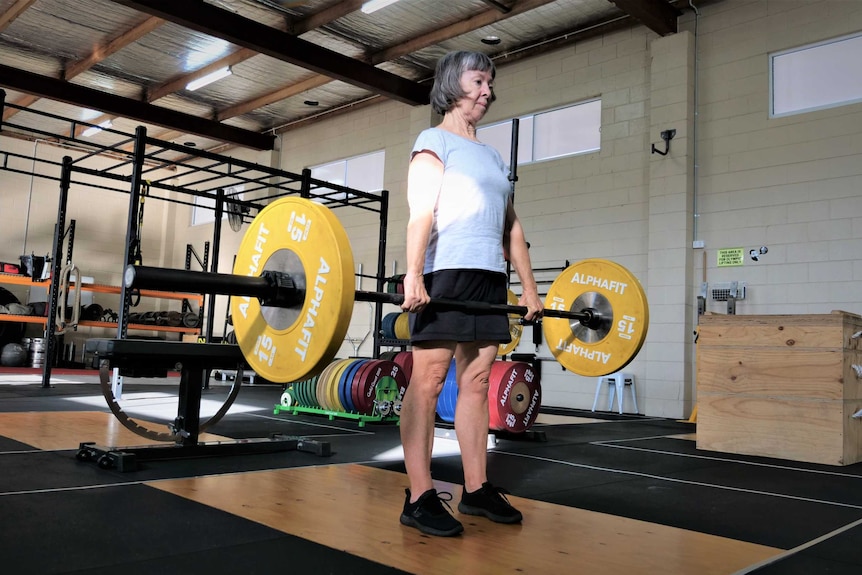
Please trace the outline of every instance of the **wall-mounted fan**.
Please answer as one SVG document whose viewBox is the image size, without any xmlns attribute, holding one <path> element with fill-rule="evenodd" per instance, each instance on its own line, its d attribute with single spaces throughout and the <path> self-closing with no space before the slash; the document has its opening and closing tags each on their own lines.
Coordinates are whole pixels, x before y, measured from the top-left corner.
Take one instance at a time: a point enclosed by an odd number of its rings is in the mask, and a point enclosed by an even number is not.
<svg viewBox="0 0 862 575">
<path fill-rule="evenodd" d="M 250 213 L 250 207 L 241 203 L 229 200 L 225 200 L 225 209 L 228 215 L 228 222 L 231 228 L 235 232 L 240 232 L 243 222 L 243 216 Z"/>
</svg>

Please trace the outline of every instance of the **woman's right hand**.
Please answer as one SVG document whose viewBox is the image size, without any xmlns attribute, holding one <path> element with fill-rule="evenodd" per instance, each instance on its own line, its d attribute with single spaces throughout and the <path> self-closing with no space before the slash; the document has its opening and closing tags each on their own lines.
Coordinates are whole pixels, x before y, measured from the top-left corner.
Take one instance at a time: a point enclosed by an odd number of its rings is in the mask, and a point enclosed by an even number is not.
<svg viewBox="0 0 862 575">
<path fill-rule="evenodd" d="M 404 300 L 401 306 L 402 310 L 410 312 L 417 312 L 422 310 L 429 303 L 431 299 L 426 290 L 424 283 L 424 278 L 422 274 L 406 274 L 403 279 L 404 295 Z"/>
</svg>

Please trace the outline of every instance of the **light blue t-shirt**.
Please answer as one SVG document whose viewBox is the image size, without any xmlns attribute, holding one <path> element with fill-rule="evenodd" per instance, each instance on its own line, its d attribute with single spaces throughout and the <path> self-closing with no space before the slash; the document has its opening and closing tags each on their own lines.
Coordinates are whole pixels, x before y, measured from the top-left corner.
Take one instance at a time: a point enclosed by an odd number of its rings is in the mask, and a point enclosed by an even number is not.
<svg viewBox="0 0 862 575">
<path fill-rule="evenodd" d="M 419 134 L 410 157 L 421 151 L 431 151 L 443 162 L 444 172 L 425 260 L 424 273 L 446 269 L 478 269 L 504 273 L 506 268 L 502 247 L 507 205 L 512 192 L 505 165 L 497 150 L 490 146 L 464 138 L 439 128 L 429 128 Z"/>
</svg>

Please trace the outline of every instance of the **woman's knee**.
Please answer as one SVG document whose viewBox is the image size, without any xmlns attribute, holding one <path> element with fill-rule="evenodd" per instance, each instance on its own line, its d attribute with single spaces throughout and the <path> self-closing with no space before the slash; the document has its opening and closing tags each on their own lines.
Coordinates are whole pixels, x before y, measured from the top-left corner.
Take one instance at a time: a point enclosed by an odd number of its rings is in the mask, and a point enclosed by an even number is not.
<svg viewBox="0 0 862 575">
<path fill-rule="evenodd" d="M 481 394 L 486 396 L 489 388 L 490 370 L 479 370 L 465 373 L 463 377 L 459 379 L 459 393 L 474 393 Z"/>
<path fill-rule="evenodd" d="M 439 394 L 442 389 L 448 373 L 449 366 L 437 363 L 432 363 L 422 366 L 418 366 L 414 363 L 410 384 L 408 390 L 415 387 L 423 390 L 427 393 L 435 393 Z"/>
</svg>

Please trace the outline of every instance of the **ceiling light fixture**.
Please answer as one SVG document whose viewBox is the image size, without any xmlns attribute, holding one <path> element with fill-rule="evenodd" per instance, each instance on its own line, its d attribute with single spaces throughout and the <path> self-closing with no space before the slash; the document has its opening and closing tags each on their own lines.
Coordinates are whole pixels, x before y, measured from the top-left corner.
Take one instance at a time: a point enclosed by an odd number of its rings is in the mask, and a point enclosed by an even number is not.
<svg viewBox="0 0 862 575">
<path fill-rule="evenodd" d="M 186 85 L 186 89 L 190 91 L 194 91 L 202 87 L 233 74 L 230 66 L 226 66 L 190 82 Z"/>
<path fill-rule="evenodd" d="M 398 1 L 399 0 L 370 0 L 362 4 L 361 11 L 364 13 L 369 14 L 386 7 Z"/>
<path fill-rule="evenodd" d="M 106 120 L 98 125 L 87 128 L 86 130 L 81 133 L 82 137 L 90 137 L 100 132 L 104 129 L 108 129 L 112 127 L 112 120 Z"/>
<path fill-rule="evenodd" d="M 501 43 L 501 41 L 500 37 L 492 35 L 488 35 L 490 36 L 482 37 L 481 42 L 487 45 L 496 45 Z"/>
</svg>

